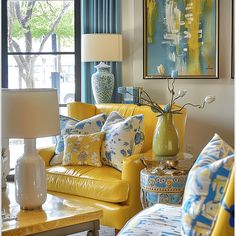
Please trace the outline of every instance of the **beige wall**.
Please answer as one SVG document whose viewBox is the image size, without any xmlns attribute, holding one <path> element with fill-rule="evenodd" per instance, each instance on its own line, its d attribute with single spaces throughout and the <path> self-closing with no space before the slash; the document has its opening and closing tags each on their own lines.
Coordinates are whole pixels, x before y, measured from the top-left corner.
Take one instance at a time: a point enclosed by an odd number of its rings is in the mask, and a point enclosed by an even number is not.
<svg viewBox="0 0 236 236">
<path fill-rule="evenodd" d="M 205 110 L 200 110 L 192 108 L 187 109 L 189 113 L 188 117 L 186 133 L 186 149 L 196 156 L 207 143 L 214 133 L 221 135 L 226 141 L 232 145 L 234 144 L 234 81 L 231 77 L 231 28 L 231 0 L 220 0 L 220 15 L 219 60 L 220 74 L 219 79 L 214 79 L 178 80 L 176 84 L 176 90 L 181 88 L 189 91 L 185 99 L 178 102 L 183 105 L 185 101 L 196 103 L 200 103 L 205 96 L 209 94 L 217 96 L 215 103 L 208 105 Z M 166 80 L 143 80 L 143 25 L 142 0 L 122 0 L 122 31 L 124 38 L 124 60 L 122 64 L 122 72 L 123 84 L 129 86 L 141 86 L 159 103 L 167 103 L 169 98 L 166 88 Z"/>
</svg>

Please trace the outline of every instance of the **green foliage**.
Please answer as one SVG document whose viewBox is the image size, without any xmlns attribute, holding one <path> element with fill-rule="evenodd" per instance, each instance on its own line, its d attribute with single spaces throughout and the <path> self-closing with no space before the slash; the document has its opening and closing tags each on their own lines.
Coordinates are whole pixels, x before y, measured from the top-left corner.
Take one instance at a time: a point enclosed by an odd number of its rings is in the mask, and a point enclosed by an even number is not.
<svg viewBox="0 0 236 236">
<path fill-rule="evenodd" d="M 15 14 L 11 14 L 10 17 L 12 21 L 11 30 L 11 36 L 18 39 L 24 37 L 24 32 L 30 30 L 33 38 L 41 38 L 47 34 L 51 30 L 52 26 L 58 17 L 62 10 L 63 5 L 58 2 L 53 2 L 49 3 L 45 1 L 37 1 L 33 8 L 31 20 L 30 18 L 27 25 L 29 29 L 24 29 L 16 17 Z M 56 26 L 55 32 L 59 37 L 63 38 L 69 38 L 74 36 L 74 24 L 73 20 L 74 16 L 73 10 L 70 6 L 66 12 L 61 19 L 57 27 Z M 27 7 L 26 1 L 20 1 L 20 8 L 23 16 L 25 16 L 26 11 Z M 12 10 L 9 12 L 13 12 Z"/>
<path fill-rule="evenodd" d="M 74 13 L 72 9 L 70 9 L 62 18 L 55 31 L 56 34 L 62 38 L 69 38 L 74 36 Z"/>
</svg>

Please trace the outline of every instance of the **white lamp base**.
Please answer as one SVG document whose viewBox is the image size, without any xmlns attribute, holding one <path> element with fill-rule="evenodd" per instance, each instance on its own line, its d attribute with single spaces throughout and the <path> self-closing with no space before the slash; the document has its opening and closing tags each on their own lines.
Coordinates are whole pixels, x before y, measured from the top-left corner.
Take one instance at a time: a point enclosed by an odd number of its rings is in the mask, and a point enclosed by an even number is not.
<svg viewBox="0 0 236 236">
<path fill-rule="evenodd" d="M 20 205 L 21 209 L 30 210 L 40 208 L 46 200 L 47 196 L 46 179 L 45 164 L 42 158 L 37 154 L 36 149 L 36 139 L 24 139 L 24 152 L 23 156 L 18 159 L 16 164 L 15 171 L 15 192 L 16 202 Z"/>
</svg>

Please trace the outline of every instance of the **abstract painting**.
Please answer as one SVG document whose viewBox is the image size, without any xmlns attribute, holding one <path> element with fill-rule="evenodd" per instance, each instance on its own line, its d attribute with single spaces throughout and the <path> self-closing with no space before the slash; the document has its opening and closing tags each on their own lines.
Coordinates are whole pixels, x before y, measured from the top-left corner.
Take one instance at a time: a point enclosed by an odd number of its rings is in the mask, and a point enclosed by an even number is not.
<svg viewBox="0 0 236 236">
<path fill-rule="evenodd" d="M 193 78 L 198 79 L 218 78 L 218 5 L 218 0 L 143 0 L 144 18 L 144 46 L 144 55 L 143 66 L 144 78 L 148 79 L 159 78 L 164 78 L 157 73 L 157 68 L 161 63 L 165 68 L 165 76 L 170 76 L 172 71 L 178 71 L 178 78 Z"/>
</svg>

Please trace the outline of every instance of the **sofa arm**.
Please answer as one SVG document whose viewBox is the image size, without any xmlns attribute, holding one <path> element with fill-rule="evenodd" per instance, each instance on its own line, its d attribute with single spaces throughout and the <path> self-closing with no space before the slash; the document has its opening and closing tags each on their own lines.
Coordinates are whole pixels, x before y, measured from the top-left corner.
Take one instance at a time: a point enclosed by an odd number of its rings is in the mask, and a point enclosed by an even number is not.
<svg viewBox="0 0 236 236">
<path fill-rule="evenodd" d="M 145 167 L 140 158 L 151 152 L 150 149 L 148 152 L 135 155 L 125 159 L 123 163 L 122 178 L 122 180 L 124 180 L 128 182 L 130 187 L 130 190 L 128 200 L 124 203 L 127 204 L 134 204 L 134 211 L 138 212 L 141 208 L 140 195 L 140 171 Z M 132 216 L 132 211 L 131 214 Z"/>
<path fill-rule="evenodd" d="M 37 151 L 40 156 L 41 156 L 45 163 L 45 166 L 49 166 L 49 163 L 51 159 L 54 155 L 55 146 L 46 148 L 38 149 Z"/>
</svg>

